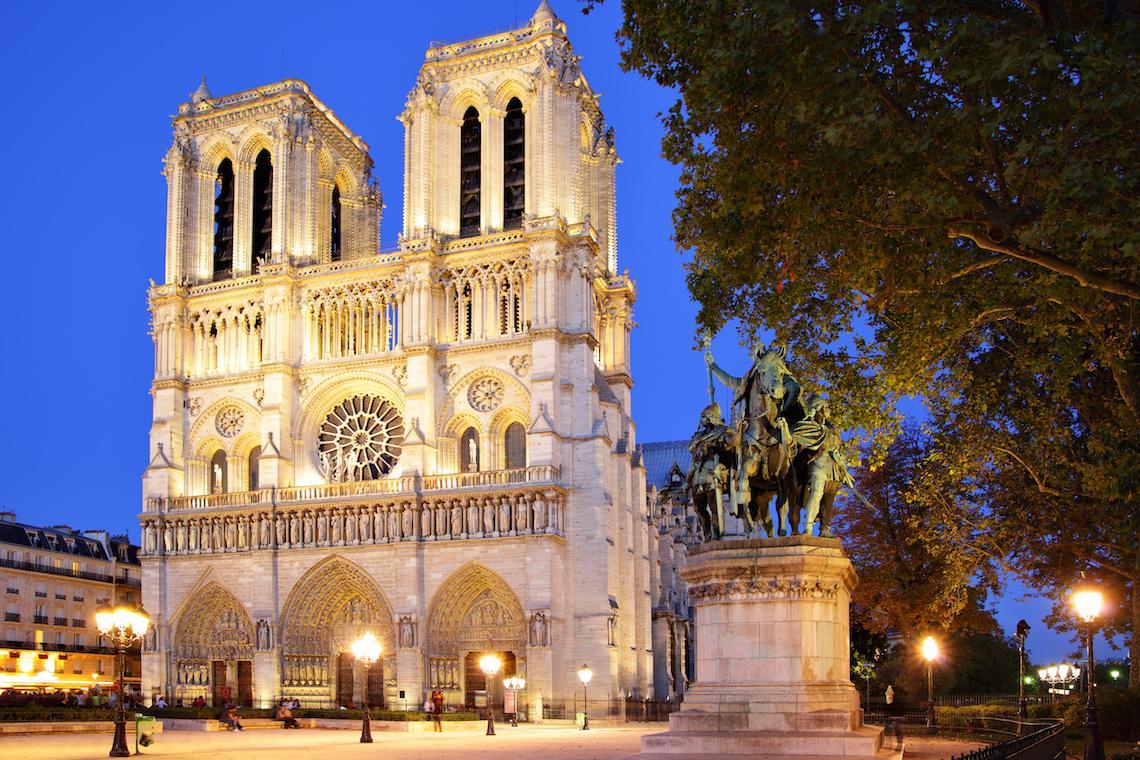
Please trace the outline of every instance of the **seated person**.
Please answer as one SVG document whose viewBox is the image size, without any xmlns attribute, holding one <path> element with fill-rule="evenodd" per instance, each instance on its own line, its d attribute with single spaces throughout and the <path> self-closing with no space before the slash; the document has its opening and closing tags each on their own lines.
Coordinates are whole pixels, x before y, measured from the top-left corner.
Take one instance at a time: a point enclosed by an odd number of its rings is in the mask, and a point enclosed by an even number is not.
<svg viewBox="0 0 1140 760">
<path fill-rule="evenodd" d="M 227 704 L 218 718 L 219 721 L 228 725 L 228 730 L 236 730 L 240 731 L 244 729 L 240 722 L 236 706 L 232 704 Z"/>
<path fill-rule="evenodd" d="M 291 728 L 300 729 L 299 723 L 292 715 L 290 709 L 283 700 L 276 710 L 275 719 L 283 721 L 283 728 L 287 729 Z"/>
</svg>

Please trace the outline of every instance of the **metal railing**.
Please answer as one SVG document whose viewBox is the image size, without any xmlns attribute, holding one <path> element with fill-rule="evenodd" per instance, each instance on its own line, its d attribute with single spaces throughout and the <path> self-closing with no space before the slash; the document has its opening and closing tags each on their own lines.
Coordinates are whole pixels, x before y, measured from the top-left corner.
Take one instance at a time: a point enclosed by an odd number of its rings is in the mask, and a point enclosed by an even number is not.
<svg viewBox="0 0 1140 760">
<path fill-rule="evenodd" d="M 0 558 L 0 567 L 4 567 L 31 572 L 42 573 L 108 583 L 116 583 L 128 586 L 141 587 L 141 579 L 121 577 L 116 578 L 110 575 L 85 571 L 68 569 L 4 558 Z M 46 599 L 46 591 L 41 595 Z M 36 592 L 36 596 L 40 596 L 40 592 Z"/>
<path fill-rule="evenodd" d="M 989 741 L 986 746 L 954 757 L 952 760 L 1057 760 L 1064 757 L 1064 722 L 1059 719 L 1036 719 L 1024 720 L 1002 716 L 940 715 L 936 714 L 936 728 L 941 731 L 965 734 L 981 741 Z M 926 726 L 927 710 L 923 707 L 895 707 L 888 712 L 870 711 L 864 713 L 864 723 L 886 726 L 889 734 L 893 728 L 900 730 L 902 726 Z"/>
</svg>

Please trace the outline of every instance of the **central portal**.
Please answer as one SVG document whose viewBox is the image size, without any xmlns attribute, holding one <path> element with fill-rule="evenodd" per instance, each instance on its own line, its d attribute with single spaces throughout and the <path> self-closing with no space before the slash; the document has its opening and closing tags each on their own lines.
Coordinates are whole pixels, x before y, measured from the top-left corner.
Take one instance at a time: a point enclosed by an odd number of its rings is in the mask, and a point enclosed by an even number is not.
<svg viewBox="0 0 1140 760">
<path fill-rule="evenodd" d="M 358 695 L 356 688 L 356 674 L 364 670 L 356 663 L 355 657 L 350 653 L 339 653 L 337 660 L 337 706 L 359 706 L 357 697 L 366 697 L 369 708 L 384 707 L 384 692 L 383 661 L 379 660 L 366 670 L 365 690 Z"/>
<path fill-rule="evenodd" d="M 467 653 L 464 659 L 465 704 L 479 708 L 485 707 L 489 698 L 492 707 L 501 711 L 503 700 L 503 679 L 516 674 L 516 660 L 514 652 L 504 651 L 481 651 Z M 492 655 L 498 658 L 501 664 L 498 672 L 491 678 L 490 689 L 488 687 L 487 678 L 480 668 L 480 660 L 487 655 Z"/>
</svg>

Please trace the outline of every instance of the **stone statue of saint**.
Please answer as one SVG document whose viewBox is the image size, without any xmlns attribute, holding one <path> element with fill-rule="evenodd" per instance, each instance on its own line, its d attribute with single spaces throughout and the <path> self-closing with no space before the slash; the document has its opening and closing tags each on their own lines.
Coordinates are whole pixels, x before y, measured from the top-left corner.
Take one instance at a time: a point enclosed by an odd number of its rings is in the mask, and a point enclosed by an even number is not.
<svg viewBox="0 0 1140 760">
<path fill-rule="evenodd" d="M 188 545 L 190 551 L 197 551 L 199 547 L 199 527 L 197 521 L 191 521 L 188 526 Z"/>
<path fill-rule="evenodd" d="M 344 474 L 342 478 L 342 482 L 361 480 L 361 466 L 360 453 L 355 447 L 351 447 L 343 457 L 344 463 Z"/>
<path fill-rule="evenodd" d="M 536 495 L 533 506 L 534 521 L 533 526 L 534 533 L 541 533 L 547 528 L 546 513 L 546 507 L 544 499 L 541 495 Z"/>
<path fill-rule="evenodd" d="M 147 554 L 154 554 L 157 550 L 157 544 L 156 531 L 153 522 L 147 522 L 145 530 L 145 539 L 144 543 Z"/>
<path fill-rule="evenodd" d="M 355 517 L 351 511 L 350 511 L 345 514 L 345 539 L 346 543 L 355 543 L 357 526 Z"/>
<path fill-rule="evenodd" d="M 489 535 L 494 532 L 495 528 L 494 520 L 495 516 L 494 508 L 490 499 L 483 500 L 482 514 L 483 520 L 483 529 L 484 535 Z"/>
<path fill-rule="evenodd" d="M 182 553 L 186 551 L 187 541 L 186 523 L 179 521 L 176 528 L 176 548 L 179 553 Z"/>
<path fill-rule="evenodd" d="M 169 553 L 174 551 L 174 537 L 173 530 L 170 524 L 168 522 L 164 527 L 163 535 L 164 541 L 164 550 Z"/>
<path fill-rule="evenodd" d="M 243 549 L 247 548 L 249 541 L 249 520 L 244 516 L 239 518 L 237 526 L 237 547 Z"/>
<path fill-rule="evenodd" d="M 546 617 L 544 612 L 540 611 L 533 614 L 531 619 L 530 634 L 530 646 L 548 646 L 548 630 Z"/>
<path fill-rule="evenodd" d="M 234 520 L 226 517 L 224 525 L 225 543 L 226 548 L 232 548 L 236 547 L 236 532 Z"/>
<path fill-rule="evenodd" d="M 464 533 L 463 526 L 464 519 L 463 516 L 463 509 L 459 501 L 453 501 L 451 509 L 451 537 L 458 538 Z"/>
<path fill-rule="evenodd" d="M 469 472 L 474 472 L 478 470 L 478 447 L 474 437 L 468 439 L 467 445 L 468 451 L 468 464 L 467 468 Z"/>
<path fill-rule="evenodd" d="M 410 616 L 401 616 L 399 623 L 399 646 L 402 648 L 411 648 L 415 646 L 415 624 L 413 620 Z"/>
<path fill-rule="evenodd" d="M 278 547 L 282 547 L 286 545 L 287 541 L 287 524 L 284 515 L 278 514 L 276 522 L 276 543 Z"/>
<path fill-rule="evenodd" d="M 335 482 L 335 474 L 332 454 L 328 449 L 320 452 L 319 456 L 323 470 L 328 481 L 331 482 Z"/>
<path fill-rule="evenodd" d="M 202 521 L 200 528 L 201 533 L 200 538 L 200 547 L 203 552 L 207 552 L 211 551 L 211 529 L 209 521 Z"/>
<path fill-rule="evenodd" d="M 500 534 L 505 534 L 511 531 L 511 516 L 512 510 L 508 499 L 504 496 L 499 499 L 498 527 Z"/>
<path fill-rule="evenodd" d="M 268 548 L 271 543 L 271 527 L 269 518 L 265 515 L 259 516 L 260 546 L 263 548 Z"/>
<path fill-rule="evenodd" d="M 221 465 L 217 463 L 212 464 L 212 476 L 211 493 L 216 494 L 222 493 L 224 489 L 223 478 L 223 471 Z"/>
<path fill-rule="evenodd" d="M 301 526 L 300 519 L 297 513 L 293 512 L 290 516 L 289 521 L 289 543 L 295 546 L 301 544 Z"/>
<path fill-rule="evenodd" d="M 515 514 L 514 524 L 516 533 L 530 532 L 530 527 L 528 523 L 528 506 L 525 496 L 518 496 L 515 500 L 514 510 Z"/>
<path fill-rule="evenodd" d="M 318 514 L 316 526 L 317 538 L 317 542 L 322 545 L 327 542 L 328 524 L 328 517 L 326 512 L 322 510 Z"/>
<path fill-rule="evenodd" d="M 467 514 L 467 536 L 474 536 L 479 535 L 480 531 L 479 523 L 480 517 L 479 509 L 474 500 L 468 501 Z"/>
<path fill-rule="evenodd" d="M 332 528 L 331 534 L 332 536 L 332 542 L 335 544 L 341 544 L 343 540 L 343 523 L 341 511 L 337 510 L 331 514 Z"/>
<path fill-rule="evenodd" d="M 372 531 L 371 524 L 371 513 L 368 508 L 361 508 L 358 517 L 358 535 L 361 543 L 366 542 L 371 536 Z"/>
<path fill-rule="evenodd" d="M 404 538 L 414 538 L 415 534 L 415 513 L 410 505 L 404 504 L 402 512 L 402 525 Z"/>
<path fill-rule="evenodd" d="M 430 505 L 424 505 L 420 513 L 420 526 L 421 536 L 427 537 L 432 535 L 432 510 Z"/>
<path fill-rule="evenodd" d="M 212 529 L 213 533 L 212 538 L 212 544 L 215 551 L 220 551 L 224 549 L 224 546 L 221 521 L 214 519 Z"/>
<path fill-rule="evenodd" d="M 441 503 L 436 505 L 434 512 L 435 516 L 435 526 L 434 533 L 437 537 L 445 537 L 448 533 L 448 529 L 449 517 L 447 509 L 445 505 Z"/>
<path fill-rule="evenodd" d="M 303 543 L 307 546 L 312 544 L 314 540 L 314 522 L 312 513 L 306 512 L 303 519 Z"/>
<path fill-rule="evenodd" d="M 387 519 L 387 534 L 389 541 L 398 541 L 400 536 L 399 523 L 399 515 L 396 507 L 389 507 Z"/>
</svg>

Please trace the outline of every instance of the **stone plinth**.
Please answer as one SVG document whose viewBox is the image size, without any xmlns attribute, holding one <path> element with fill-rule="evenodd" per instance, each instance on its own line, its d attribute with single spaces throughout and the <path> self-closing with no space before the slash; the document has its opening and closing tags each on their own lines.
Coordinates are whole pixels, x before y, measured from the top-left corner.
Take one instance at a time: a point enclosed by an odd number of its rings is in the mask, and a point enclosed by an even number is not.
<svg viewBox="0 0 1140 760">
<path fill-rule="evenodd" d="M 857 690 L 849 680 L 849 600 L 858 579 L 838 540 L 800 536 L 788 538 L 723 540 L 692 548 L 687 563 L 681 570 L 695 608 L 696 681 L 686 693 L 680 711 L 671 715 L 668 732 L 643 737 L 641 757 L 718 756 L 746 756 L 754 758 L 886 758 L 896 753 L 881 748 L 882 729 L 862 726 Z"/>
</svg>

